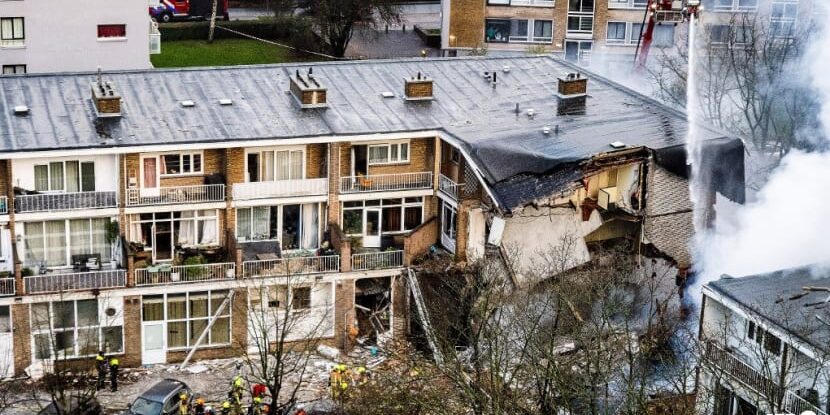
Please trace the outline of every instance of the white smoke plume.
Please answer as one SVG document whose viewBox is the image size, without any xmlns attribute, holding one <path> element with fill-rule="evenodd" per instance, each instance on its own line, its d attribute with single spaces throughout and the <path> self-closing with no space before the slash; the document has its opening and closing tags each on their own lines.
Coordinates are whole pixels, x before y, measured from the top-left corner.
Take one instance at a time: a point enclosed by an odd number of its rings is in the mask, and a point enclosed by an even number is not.
<svg viewBox="0 0 830 415">
<path fill-rule="evenodd" d="M 697 279 L 691 294 L 698 297 L 702 285 L 725 274 L 741 276 L 830 261 L 830 153 L 808 153 L 794 151 L 787 155 L 754 200 L 741 207 L 729 210 L 719 200 L 717 227 L 712 233 L 698 237 Z M 808 62 L 805 66 L 810 74 L 793 74 L 798 77 L 808 75 L 812 86 L 819 94 L 822 106 L 820 114 L 821 136 L 814 141 L 830 144 L 830 74 L 830 31 L 825 27 L 817 35 L 806 55 Z"/>
</svg>

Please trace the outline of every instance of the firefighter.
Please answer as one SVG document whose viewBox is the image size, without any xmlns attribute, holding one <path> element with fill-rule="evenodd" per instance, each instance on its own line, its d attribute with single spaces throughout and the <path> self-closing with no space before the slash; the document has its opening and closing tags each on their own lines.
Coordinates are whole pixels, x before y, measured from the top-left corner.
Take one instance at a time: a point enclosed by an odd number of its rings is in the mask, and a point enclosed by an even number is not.
<svg viewBox="0 0 830 415">
<path fill-rule="evenodd" d="M 100 390 L 104 388 L 108 369 L 107 361 L 104 355 L 103 351 L 99 351 L 96 357 L 97 382 L 97 386 L 96 390 Z"/>
<path fill-rule="evenodd" d="M 353 383 L 354 381 L 354 385 L 365 385 L 368 381 L 368 375 L 367 370 L 364 366 L 360 366 L 355 369 Z"/>
<path fill-rule="evenodd" d="M 117 382 L 118 372 L 119 367 L 120 363 L 116 356 L 112 356 L 109 361 L 109 369 L 111 388 L 111 392 L 116 392 L 118 388 Z"/>
<path fill-rule="evenodd" d="M 230 401 L 226 399 L 226 400 L 222 402 L 221 407 L 221 414 L 224 415 L 229 415 L 231 411 L 231 405 Z"/>
<path fill-rule="evenodd" d="M 190 411 L 190 406 L 188 400 L 188 396 L 186 392 L 182 391 L 179 395 L 179 415 L 189 415 Z"/>
<path fill-rule="evenodd" d="M 253 403 L 249 406 L 248 411 L 248 415 L 262 415 L 262 398 L 257 396 L 253 398 Z"/>
<path fill-rule="evenodd" d="M 205 401 L 202 397 L 196 398 L 196 402 L 193 408 L 195 415 L 205 415 L 206 412 Z"/>
</svg>

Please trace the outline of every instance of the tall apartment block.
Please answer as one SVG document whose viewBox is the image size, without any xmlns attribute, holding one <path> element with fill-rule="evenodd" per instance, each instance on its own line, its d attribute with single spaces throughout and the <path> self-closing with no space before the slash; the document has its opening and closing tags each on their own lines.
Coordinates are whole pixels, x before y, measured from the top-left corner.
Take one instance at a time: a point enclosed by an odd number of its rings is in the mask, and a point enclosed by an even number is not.
<svg viewBox="0 0 830 415">
<path fill-rule="evenodd" d="M 150 57 L 151 43 L 158 46 L 158 33 L 147 15 L 147 0 L 122 0 L 116 5 L 106 0 L 0 0 L 0 65 L 3 74 L 88 71 L 94 71 L 99 66 L 106 70 L 139 69 L 151 68 Z"/>
</svg>

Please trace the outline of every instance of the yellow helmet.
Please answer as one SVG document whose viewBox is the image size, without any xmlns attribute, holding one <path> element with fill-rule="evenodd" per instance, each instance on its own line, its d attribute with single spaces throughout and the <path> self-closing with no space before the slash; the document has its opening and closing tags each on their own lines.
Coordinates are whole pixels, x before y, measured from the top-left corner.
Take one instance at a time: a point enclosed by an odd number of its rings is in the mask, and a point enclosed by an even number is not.
<svg viewBox="0 0 830 415">
<path fill-rule="evenodd" d="M 261 397 L 258 396 L 253 399 L 254 403 L 261 403 L 262 400 Z"/>
<path fill-rule="evenodd" d="M 188 396 L 186 392 L 182 391 L 179 395 L 180 400 L 186 400 Z"/>
<path fill-rule="evenodd" d="M 229 401 L 225 400 L 222 404 L 222 408 L 229 409 L 230 407 L 231 406 Z"/>
<path fill-rule="evenodd" d="M 204 405 L 205 402 L 203 398 L 202 399 L 201 397 L 196 400 L 196 403 L 200 405 Z"/>
</svg>

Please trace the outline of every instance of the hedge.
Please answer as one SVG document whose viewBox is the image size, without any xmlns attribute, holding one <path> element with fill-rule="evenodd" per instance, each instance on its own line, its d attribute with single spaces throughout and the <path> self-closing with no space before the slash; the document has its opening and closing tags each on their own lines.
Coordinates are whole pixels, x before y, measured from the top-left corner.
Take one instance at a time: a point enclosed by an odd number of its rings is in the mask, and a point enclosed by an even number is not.
<svg viewBox="0 0 830 415">
<path fill-rule="evenodd" d="M 216 21 L 217 26 L 223 26 L 244 33 L 261 38 L 273 40 L 287 39 L 301 35 L 311 33 L 311 25 L 307 20 L 298 18 L 288 17 L 284 18 L 265 19 L 245 21 Z M 162 41 L 195 40 L 207 39 L 209 30 L 209 21 L 183 22 L 159 24 Z M 217 28 L 214 35 L 216 39 L 242 37 L 233 33 Z"/>
</svg>

